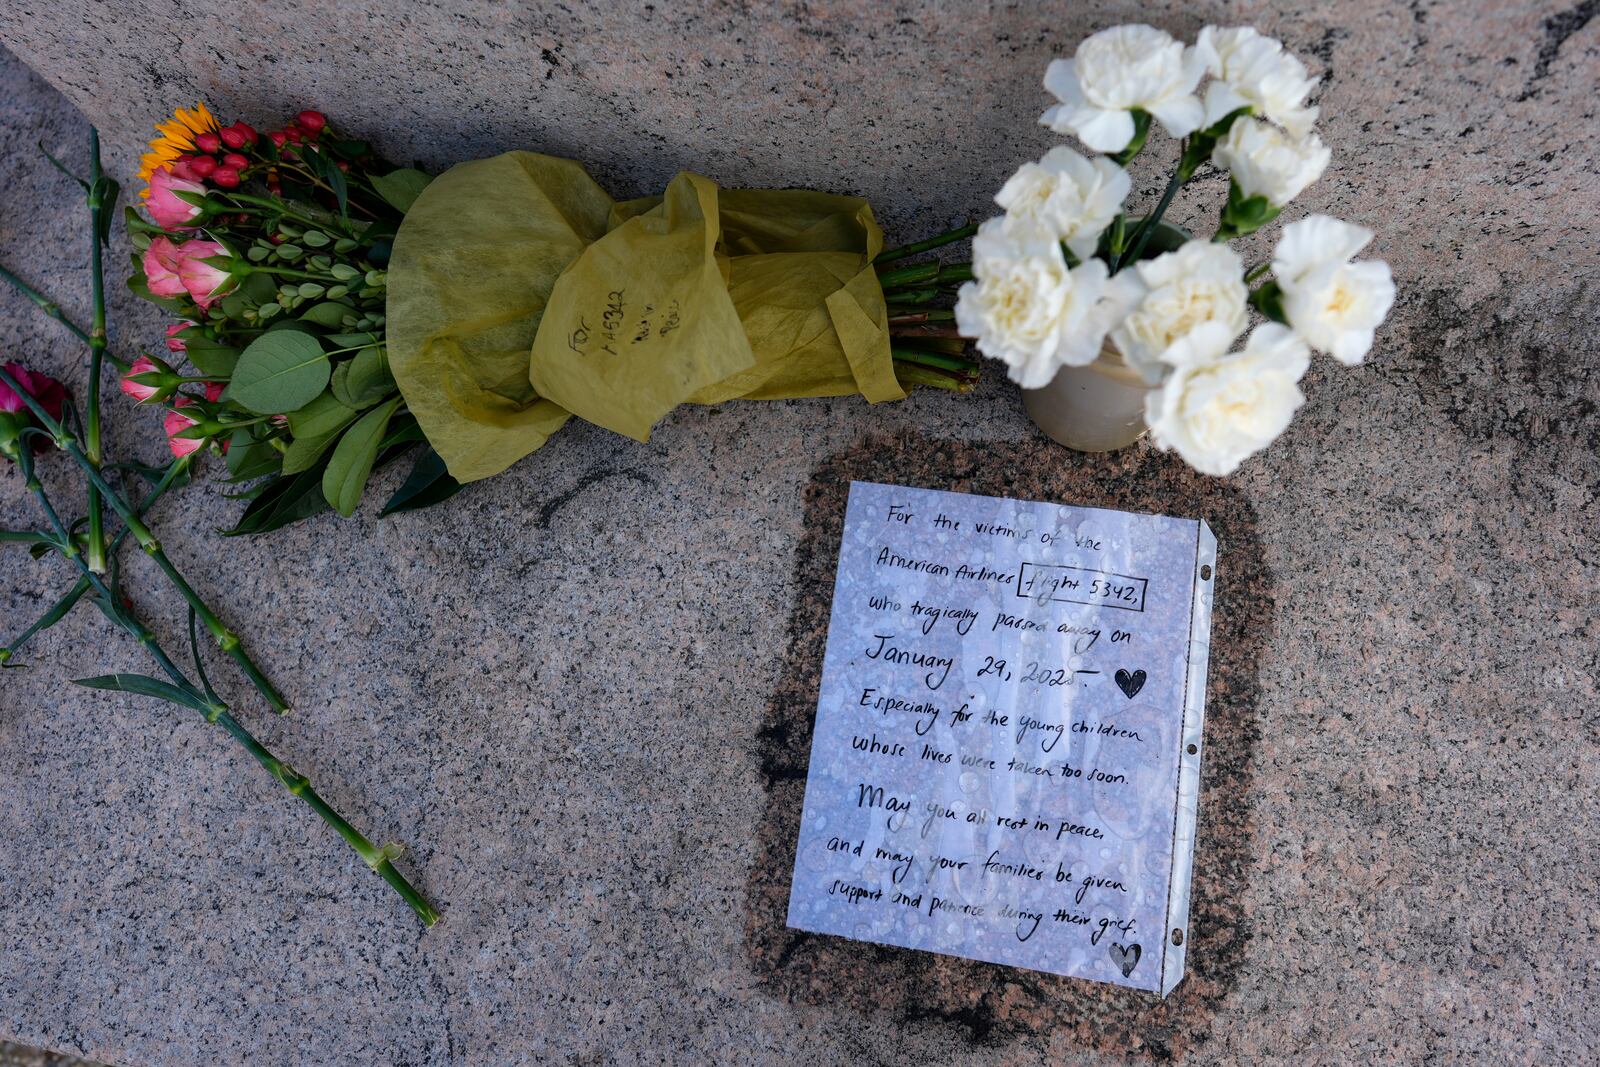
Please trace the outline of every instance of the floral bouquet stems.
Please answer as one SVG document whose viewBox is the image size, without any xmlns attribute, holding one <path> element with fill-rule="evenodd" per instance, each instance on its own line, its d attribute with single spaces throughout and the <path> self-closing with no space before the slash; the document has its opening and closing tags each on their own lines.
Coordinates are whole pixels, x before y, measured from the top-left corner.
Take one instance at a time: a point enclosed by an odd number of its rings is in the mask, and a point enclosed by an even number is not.
<svg viewBox="0 0 1600 1067">
<path fill-rule="evenodd" d="M 196 628 L 202 624 L 263 697 L 278 711 L 288 710 L 284 700 L 245 651 L 239 638 L 209 607 L 173 564 L 141 515 L 167 491 L 185 479 L 194 459 L 188 454 L 177 456 L 138 506 L 108 480 L 100 441 L 99 385 L 104 359 L 129 367 L 108 352 L 101 249 L 107 238 L 107 213 L 117 198 L 117 187 L 101 171 L 97 135 L 91 134 L 91 180 L 84 183 L 91 215 L 93 328 L 85 332 L 8 269 L 0 267 L 0 274 L 89 346 L 91 376 L 80 431 L 64 387 L 15 363 L 0 366 L 0 454 L 18 467 L 46 522 L 44 530 L 0 530 L 0 541 L 32 544 L 36 555 L 57 553 L 79 572 L 72 588 L 6 646 L 0 648 L 0 664 L 9 666 L 17 651 L 35 635 L 62 619 L 84 596 L 148 650 L 166 679 L 136 674 L 115 674 L 77 680 L 80 685 L 154 697 L 191 709 L 224 730 L 285 787 L 326 821 L 407 903 L 427 926 L 437 921 L 438 913 L 393 864 L 399 845 L 375 846 L 317 793 L 307 778 L 270 752 L 238 720 L 207 677 Z M 175 663 L 121 591 L 116 552 L 130 535 L 186 600 L 194 679 Z M 76 522 L 66 522 L 36 473 L 36 455 L 52 446 L 68 454 L 85 477 L 88 514 L 81 535 Z M 124 527 L 107 540 L 103 508 L 109 506 Z"/>
</svg>

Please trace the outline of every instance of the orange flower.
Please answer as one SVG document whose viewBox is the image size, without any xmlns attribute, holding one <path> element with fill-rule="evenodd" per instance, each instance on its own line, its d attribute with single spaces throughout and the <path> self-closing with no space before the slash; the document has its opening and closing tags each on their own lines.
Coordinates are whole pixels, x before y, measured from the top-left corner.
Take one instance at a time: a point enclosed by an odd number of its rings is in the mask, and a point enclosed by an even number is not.
<svg viewBox="0 0 1600 1067">
<path fill-rule="evenodd" d="M 138 177 L 146 181 L 157 170 L 172 164 L 181 156 L 195 151 L 194 138 L 199 134 L 217 130 L 219 125 L 202 101 L 192 109 L 177 108 L 171 121 L 157 124 L 158 137 L 149 143 L 149 151 L 142 156 Z M 146 197 L 150 194 L 147 188 L 140 195 Z"/>
</svg>

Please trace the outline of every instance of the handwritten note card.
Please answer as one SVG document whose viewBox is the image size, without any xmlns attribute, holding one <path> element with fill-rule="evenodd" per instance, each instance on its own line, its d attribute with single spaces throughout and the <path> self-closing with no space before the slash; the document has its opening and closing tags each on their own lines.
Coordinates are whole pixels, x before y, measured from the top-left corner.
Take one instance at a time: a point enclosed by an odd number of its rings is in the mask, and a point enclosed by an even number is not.
<svg viewBox="0 0 1600 1067">
<path fill-rule="evenodd" d="M 855 482 L 845 520 L 788 916 L 790 927 L 1125 985 L 1166 995 L 1183 978 L 1216 540 L 1200 521 Z"/>
</svg>

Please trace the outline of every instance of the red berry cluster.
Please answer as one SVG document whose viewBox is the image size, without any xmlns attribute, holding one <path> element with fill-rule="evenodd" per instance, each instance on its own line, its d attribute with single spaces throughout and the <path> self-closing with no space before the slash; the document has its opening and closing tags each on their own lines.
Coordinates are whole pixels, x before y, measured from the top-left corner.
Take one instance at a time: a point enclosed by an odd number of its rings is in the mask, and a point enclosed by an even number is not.
<svg viewBox="0 0 1600 1067">
<path fill-rule="evenodd" d="M 251 158 L 241 153 L 256 144 L 260 136 L 254 128 L 242 121 L 216 131 L 199 134 L 195 139 L 196 153 L 181 156 L 171 168 L 178 178 L 210 183 L 224 189 L 238 188 L 252 164 Z M 313 142 L 326 126 L 326 117 L 318 111 L 304 110 L 281 130 L 271 131 L 265 136 L 286 156 L 294 150 L 285 146 Z M 267 182 L 272 192 L 279 192 L 275 175 L 269 171 Z"/>
</svg>

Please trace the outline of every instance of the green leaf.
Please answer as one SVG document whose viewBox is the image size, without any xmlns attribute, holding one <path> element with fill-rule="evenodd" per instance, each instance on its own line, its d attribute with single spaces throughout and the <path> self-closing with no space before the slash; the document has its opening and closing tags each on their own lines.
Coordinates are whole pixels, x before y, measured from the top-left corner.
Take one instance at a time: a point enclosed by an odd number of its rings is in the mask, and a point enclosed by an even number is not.
<svg viewBox="0 0 1600 1067">
<path fill-rule="evenodd" d="M 315 304 L 299 316 L 302 321 L 310 322 L 329 329 L 337 329 L 342 325 L 345 315 L 354 315 L 354 309 L 348 305 L 332 301 Z"/>
<path fill-rule="evenodd" d="M 396 389 L 396 383 L 389 370 L 385 349 L 381 345 L 361 349 L 352 360 L 336 367 L 332 381 L 332 392 L 344 403 L 355 408 L 365 408 L 382 400 Z"/>
<path fill-rule="evenodd" d="M 185 354 L 192 365 L 204 375 L 210 377 L 228 378 L 232 376 L 240 357 L 240 350 L 234 346 L 206 337 L 196 329 L 191 328 L 182 335 L 186 348 Z"/>
<path fill-rule="evenodd" d="M 115 205 L 120 195 L 120 184 L 109 177 L 103 175 L 90 192 L 91 197 L 98 194 L 101 211 L 99 222 L 99 240 L 103 246 L 109 246 L 109 236 L 115 213 Z"/>
<path fill-rule="evenodd" d="M 292 329 L 265 332 L 251 343 L 240 356 L 227 391 L 228 398 L 258 414 L 286 413 L 305 406 L 327 387 L 332 368 L 318 340 L 309 334 Z"/>
<path fill-rule="evenodd" d="M 383 176 L 374 175 L 371 180 L 374 188 L 384 200 L 401 212 L 407 212 L 425 187 L 432 181 L 431 177 L 424 172 L 411 168 L 402 168 Z"/>
<path fill-rule="evenodd" d="M 222 532 L 224 536 L 235 536 L 261 534 L 283 527 L 326 509 L 327 505 L 318 490 L 327 461 L 323 461 L 306 471 L 272 479 L 244 510 L 235 526 Z"/>
<path fill-rule="evenodd" d="M 379 333 L 371 331 L 330 334 L 326 339 L 333 347 L 350 349 L 377 343 L 380 339 Z"/>
<path fill-rule="evenodd" d="M 344 429 L 358 417 L 358 411 L 325 391 L 305 407 L 287 415 L 293 439 L 283 457 L 283 473 L 288 474 L 298 473 L 312 467 Z"/>
<path fill-rule="evenodd" d="M 235 430 L 231 436 L 225 458 L 226 464 L 232 476 L 229 482 L 237 484 L 259 478 L 279 470 L 283 456 L 266 441 L 258 441 L 253 436 L 253 428 L 246 427 Z"/>
<path fill-rule="evenodd" d="M 402 400 L 398 395 L 388 402 L 368 412 L 341 438 L 330 459 L 322 480 L 323 496 L 342 516 L 350 516 L 357 507 L 384 438 L 389 420 Z"/>
<path fill-rule="evenodd" d="M 208 703 L 202 696 L 194 692 L 149 676 L 120 673 L 73 680 L 73 684 L 96 689 L 130 693 L 161 699 L 205 713 L 210 710 Z"/>
<path fill-rule="evenodd" d="M 424 446 L 406 480 L 384 505 L 379 518 L 392 514 L 425 508 L 449 498 L 461 490 L 464 486 L 449 475 L 443 460 L 430 446 Z"/>
<path fill-rule="evenodd" d="M 227 319 L 237 321 L 243 319 L 243 311 L 250 306 L 258 306 L 272 300 L 276 293 L 276 285 L 271 276 L 264 273 L 247 275 L 239 285 L 222 298 L 219 305 Z"/>
</svg>

